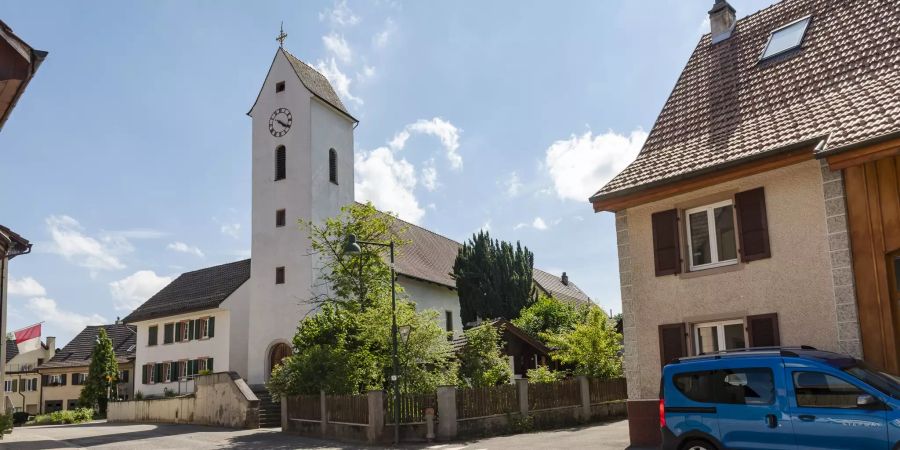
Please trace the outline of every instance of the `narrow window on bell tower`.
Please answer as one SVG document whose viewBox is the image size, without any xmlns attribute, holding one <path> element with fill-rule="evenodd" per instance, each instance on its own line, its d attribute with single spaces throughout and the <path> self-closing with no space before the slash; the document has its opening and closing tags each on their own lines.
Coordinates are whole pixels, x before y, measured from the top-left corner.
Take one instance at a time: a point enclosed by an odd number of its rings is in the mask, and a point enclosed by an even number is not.
<svg viewBox="0 0 900 450">
<path fill-rule="evenodd" d="M 276 148 L 275 153 L 275 180 L 281 180 L 286 178 L 286 150 L 285 146 L 281 145 Z"/>
<path fill-rule="evenodd" d="M 329 178 L 331 183 L 338 184 L 337 161 L 337 151 L 333 148 L 329 150 Z"/>
<path fill-rule="evenodd" d="M 285 83 L 284 81 L 280 81 L 276 83 L 276 85 L 275 89 L 276 93 L 281 92 L 283 92 L 285 89 Z"/>
</svg>

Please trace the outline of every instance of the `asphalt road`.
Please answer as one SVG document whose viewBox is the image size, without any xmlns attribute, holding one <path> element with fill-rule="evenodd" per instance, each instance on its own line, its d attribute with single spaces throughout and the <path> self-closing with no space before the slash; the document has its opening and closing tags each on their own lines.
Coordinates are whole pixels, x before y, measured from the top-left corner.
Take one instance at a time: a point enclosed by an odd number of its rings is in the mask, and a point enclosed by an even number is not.
<svg viewBox="0 0 900 450">
<path fill-rule="evenodd" d="M 224 448 L 247 449 L 335 449 L 370 449 L 378 447 L 364 447 L 282 434 L 279 429 L 235 430 L 189 425 L 143 424 L 110 424 L 101 421 L 78 425 L 38 426 L 17 428 L 0 442 L 0 449 L 41 450 L 72 448 L 133 449 L 219 449 Z M 509 436 L 489 438 L 466 442 L 433 444 L 405 445 L 401 447 L 412 449 L 459 450 L 536 449 L 564 449 L 621 450 L 626 448 L 628 440 L 627 421 L 619 421 L 600 425 Z"/>
</svg>

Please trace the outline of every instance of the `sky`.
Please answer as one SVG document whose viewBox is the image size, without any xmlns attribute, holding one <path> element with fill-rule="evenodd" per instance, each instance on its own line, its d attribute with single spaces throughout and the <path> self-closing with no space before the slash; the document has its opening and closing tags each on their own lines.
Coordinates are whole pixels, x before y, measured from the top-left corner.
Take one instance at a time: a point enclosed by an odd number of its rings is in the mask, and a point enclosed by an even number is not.
<svg viewBox="0 0 900 450">
<path fill-rule="evenodd" d="M 535 253 L 535 266 L 558 275 L 564 272 L 605 310 L 621 311 L 613 214 L 593 212 L 587 198 L 635 157 L 697 42 L 709 27 L 707 13 L 713 0 L 443 1 L 132 1 L 0 1 L 1 18 L 25 41 L 49 54 L 0 134 L 0 222 L 34 242 L 34 253 L 14 259 L 10 267 L 8 331 L 44 321 L 44 336 L 56 336 L 62 345 L 88 324 L 109 323 L 125 315 L 183 272 L 250 257 L 250 110 L 275 54 L 280 23 L 288 35 L 284 47 L 325 74 L 359 123 L 355 133 L 356 198 L 461 242 L 483 228 L 502 240 L 519 241 Z M 774 0 L 731 0 L 740 17 L 770 5 Z"/>
</svg>

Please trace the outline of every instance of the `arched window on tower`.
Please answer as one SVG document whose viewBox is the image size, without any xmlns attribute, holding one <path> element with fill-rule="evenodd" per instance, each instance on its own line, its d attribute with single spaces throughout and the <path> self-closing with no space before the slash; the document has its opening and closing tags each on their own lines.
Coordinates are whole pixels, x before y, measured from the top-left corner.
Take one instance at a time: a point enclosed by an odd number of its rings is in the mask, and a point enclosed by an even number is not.
<svg viewBox="0 0 900 450">
<path fill-rule="evenodd" d="M 337 161 L 337 151 L 333 148 L 329 150 L 329 178 L 332 183 L 338 184 Z"/>
<path fill-rule="evenodd" d="M 281 145 L 276 148 L 275 153 L 275 180 L 281 180 L 286 178 L 286 150 L 285 146 Z"/>
</svg>

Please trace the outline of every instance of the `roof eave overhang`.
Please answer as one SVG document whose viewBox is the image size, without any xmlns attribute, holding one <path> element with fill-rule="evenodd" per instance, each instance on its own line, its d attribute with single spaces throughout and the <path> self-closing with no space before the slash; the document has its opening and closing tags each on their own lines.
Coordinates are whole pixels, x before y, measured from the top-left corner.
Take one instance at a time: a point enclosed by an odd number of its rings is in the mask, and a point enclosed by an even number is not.
<svg viewBox="0 0 900 450">
<path fill-rule="evenodd" d="M 817 154 L 818 158 L 825 159 L 828 165 L 831 170 L 838 170 L 894 156 L 900 155 L 900 131 L 879 136 L 875 138 L 839 147 Z"/>
<path fill-rule="evenodd" d="M 826 136 L 821 136 L 720 164 L 606 194 L 596 194 L 589 199 L 593 206 L 595 212 L 613 212 L 658 200 L 677 194 L 683 193 L 731 180 L 771 170 L 815 158 L 816 151 L 824 144 Z"/>
<path fill-rule="evenodd" d="M 34 49 L 13 33 L 11 29 L 4 23 L 0 20 L 0 38 L 16 51 L 28 63 L 29 67 L 28 74 L 24 78 L 13 95 L 9 105 L 6 109 L 0 112 L 0 129 L 1 131 L 5 123 L 10 116 L 18 101 L 23 94 L 37 70 L 48 54 L 48 52 Z"/>
</svg>

